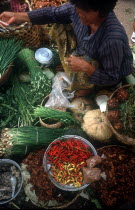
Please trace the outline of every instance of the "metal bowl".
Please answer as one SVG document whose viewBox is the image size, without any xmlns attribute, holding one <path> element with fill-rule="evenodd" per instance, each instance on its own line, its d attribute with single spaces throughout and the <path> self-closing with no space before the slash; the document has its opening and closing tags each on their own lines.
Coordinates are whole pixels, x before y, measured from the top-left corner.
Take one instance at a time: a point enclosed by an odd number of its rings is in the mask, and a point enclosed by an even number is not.
<svg viewBox="0 0 135 210">
<path fill-rule="evenodd" d="M 43 65 L 47 66 L 46 67 L 50 65 L 52 62 L 53 58 L 53 54 L 51 50 L 47 48 L 39 48 L 35 53 L 35 59 L 40 63 Z"/>
<path fill-rule="evenodd" d="M 58 141 L 62 141 L 70 138 L 81 141 L 82 142 L 86 145 L 88 145 L 91 153 L 94 155 L 97 155 L 97 152 L 93 145 L 87 140 L 79 136 L 73 135 L 65 135 L 63 136 L 58 138 L 51 143 L 46 150 L 44 155 L 43 162 L 44 168 L 46 172 L 47 172 L 49 177 L 54 185 L 60 189 L 67 191 L 78 191 L 83 189 L 87 187 L 90 184 L 84 184 L 79 187 L 75 187 L 70 185 L 65 185 L 58 182 L 52 177 L 52 174 L 50 169 L 51 167 L 51 165 L 47 163 L 47 152 L 50 148 L 52 143 L 55 143 L 53 142 L 60 140 Z"/>
<path fill-rule="evenodd" d="M 21 167 L 14 161 L 10 159 L 0 159 L 0 170 L 2 166 L 4 166 L 8 168 L 7 172 L 11 172 L 11 176 L 12 174 L 12 172 L 10 168 L 11 166 L 15 166 L 15 168 L 17 171 L 19 175 L 20 176 L 16 177 L 17 179 L 17 183 L 14 195 L 13 198 L 11 195 L 11 198 L 7 199 L 0 200 L 0 205 L 3 204 L 7 203 L 14 199 L 20 192 L 23 184 L 23 179 L 21 171 Z"/>
</svg>

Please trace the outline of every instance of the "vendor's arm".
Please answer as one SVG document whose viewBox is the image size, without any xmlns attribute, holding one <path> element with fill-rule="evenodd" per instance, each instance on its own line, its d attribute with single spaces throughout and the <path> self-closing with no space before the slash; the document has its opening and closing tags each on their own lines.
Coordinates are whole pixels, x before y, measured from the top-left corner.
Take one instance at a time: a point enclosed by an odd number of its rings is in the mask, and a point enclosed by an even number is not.
<svg viewBox="0 0 135 210">
<path fill-rule="evenodd" d="M 111 40 L 107 42 L 106 42 L 104 46 L 100 49 L 99 54 L 100 67 L 94 71 L 90 78 L 90 83 L 100 85 L 107 85 L 107 86 L 116 84 L 122 79 L 126 76 L 132 73 L 133 69 L 133 58 L 132 53 L 129 46 L 125 41 L 125 43 L 121 40 Z"/>
<path fill-rule="evenodd" d="M 69 66 L 72 71 L 77 72 L 79 71 L 87 73 L 88 76 L 91 76 L 95 70 L 96 68 L 89 63 L 83 59 L 83 58 L 72 55 L 70 55 L 69 58 L 66 59 L 66 62 L 67 60 Z"/>
<path fill-rule="evenodd" d="M 72 22 L 72 16 L 73 16 L 75 11 L 75 7 L 69 3 L 65 4 L 64 4 L 59 7 L 46 7 L 27 12 L 21 12 L 17 13 L 13 12 L 4 12 L 0 14 L 0 20 L 9 24 L 20 24 L 26 22 L 30 22 L 34 25 L 40 25 L 52 23 L 68 24 Z"/>
<path fill-rule="evenodd" d="M 71 4 L 69 2 L 58 7 L 47 7 L 31 11 L 28 12 L 28 15 L 33 25 L 34 24 L 41 25 L 51 23 L 53 23 L 68 24 L 72 22 L 72 16 L 73 16 L 75 11 L 75 7 Z"/>
</svg>

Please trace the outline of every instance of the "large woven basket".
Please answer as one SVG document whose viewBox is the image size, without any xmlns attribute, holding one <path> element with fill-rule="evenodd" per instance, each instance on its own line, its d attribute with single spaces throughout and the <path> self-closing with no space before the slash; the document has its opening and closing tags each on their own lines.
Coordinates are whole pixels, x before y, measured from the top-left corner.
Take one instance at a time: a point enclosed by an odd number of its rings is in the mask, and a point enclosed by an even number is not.
<svg viewBox="0 0 135 210">
<path fill-rule="evenodd" d="M 18 40 L 22 40 L 23 42 L 24 47 L 28 47 L 33 48 L 40 47 L 42 44 L 42 34 L 43 34 L 41 26 L 36 25 L 32 25 L 27 23 L 28 24 L 24 24 L 24 26 L 17 29 L 9 32 L 5 31 L 6 32 L 0 32 L 0 37 L 5 38 L 7 37 L 8 38 L 16 37 Z M 44 31 L 44 40 L 47 42 L 49 42 L 49 39 L 46 31 L 46 34 Z"/>
<path fill-rule="evenodd" d="M 71 201 L 67 202 L 64 204 L 62 204 L 58 206 L 49 206 L 51 207 L 47 206 L 39 206 L 37 207 L 42 207 L 44 209 L 63 209 L 68 207 L 75 202 L 76 202 L 80 195 L 82 191 L 78 191 L 76 195 Z M 36 205 L 33 201 L 32 203 L 36 206 Z M 31 199 L 31 201 L 32 201 L 32 200 Z"/>
<path fill-rule="evenodd" d="M 111 122 L 109 120 L 109 124 L 113 132 L 118 140 L 123 143 L 127 145 L 130 145 L 135 146 L 135 135 L 134 137 L 130 137 L 126 135 L 124 135 L 120 133 L 116 130 L 114 128 Z M 135 85 L 125 85 L 119 88 L 113 92 L 109 99 L 111 99 L 115 96 L 116 92 L 122 88 L 127 89 L 131 86 L 133 86 L 135 89 Z M 108 105 L 107 103 L 106 115 L 108 115 L 109 109 Z"/>
<path fill-rule="evenodd" d="M 0 79 L 0 86 L 4 85 L 8 80 L 11 74 L 12 70 L 12 63 L 7 69 Z"/>
</svg>

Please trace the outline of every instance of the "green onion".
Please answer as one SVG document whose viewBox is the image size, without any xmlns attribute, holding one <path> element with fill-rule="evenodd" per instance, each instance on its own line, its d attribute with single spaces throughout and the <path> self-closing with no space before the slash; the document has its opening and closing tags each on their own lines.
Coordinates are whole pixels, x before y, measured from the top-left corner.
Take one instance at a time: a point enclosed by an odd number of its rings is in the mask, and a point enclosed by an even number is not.
<svg viewBox="0 0 135 210">
<path fill-rule="evenodd" d="M 34 114 L 33 112 L 34 117 L 38 117 L 42 118 L 42 120 L 54 119 L 61 122 L 65 125 L 74 125 L 72 124 L 80 125 L 80 123 L 74 118 L 72 116 L 70 113 L 71 112 L 65 112 L 57 110 L 54 109 L 41 106 L 38 106 L 38 107 L 34 109 Z"/>
<path fill-rule="evenodd" d="M 11 64 L 17 56 L 17 54 L 22 48 L 22 41 L 17 40 L 14 38 L 10 39 L 4 38 L 1 39 L 0 40 L 0 76 L 1 78 L 3 74 L 4 74 L 7 69 Z"/>
</svg>

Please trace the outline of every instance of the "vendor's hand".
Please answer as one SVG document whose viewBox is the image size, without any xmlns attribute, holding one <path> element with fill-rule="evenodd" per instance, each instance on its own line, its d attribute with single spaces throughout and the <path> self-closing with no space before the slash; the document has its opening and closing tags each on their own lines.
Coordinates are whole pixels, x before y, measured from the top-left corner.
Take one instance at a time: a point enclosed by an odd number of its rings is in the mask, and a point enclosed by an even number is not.
<svg viewBox="0 0 135 210">
<path fill-rule="evenodd" d="M 67 60 L 69 66 L 72 71 L 77 72 L 85 72 L 89 75 L 90 75 L 95 71 L 95 67 L 90 64 L 82 58 L 72 55 L 70 55 L 69 58 L 66 59 L 66 62 Z"/>
<path fill-rule="evenodd" d="M 0 14 L 0 20 L 8 24 L 20 24 L 26 22 L 30 22 L 30 20 L 28 14 L 25 12 L 16 13 L 12 12 L 4 12 Z"/>
</svg>

